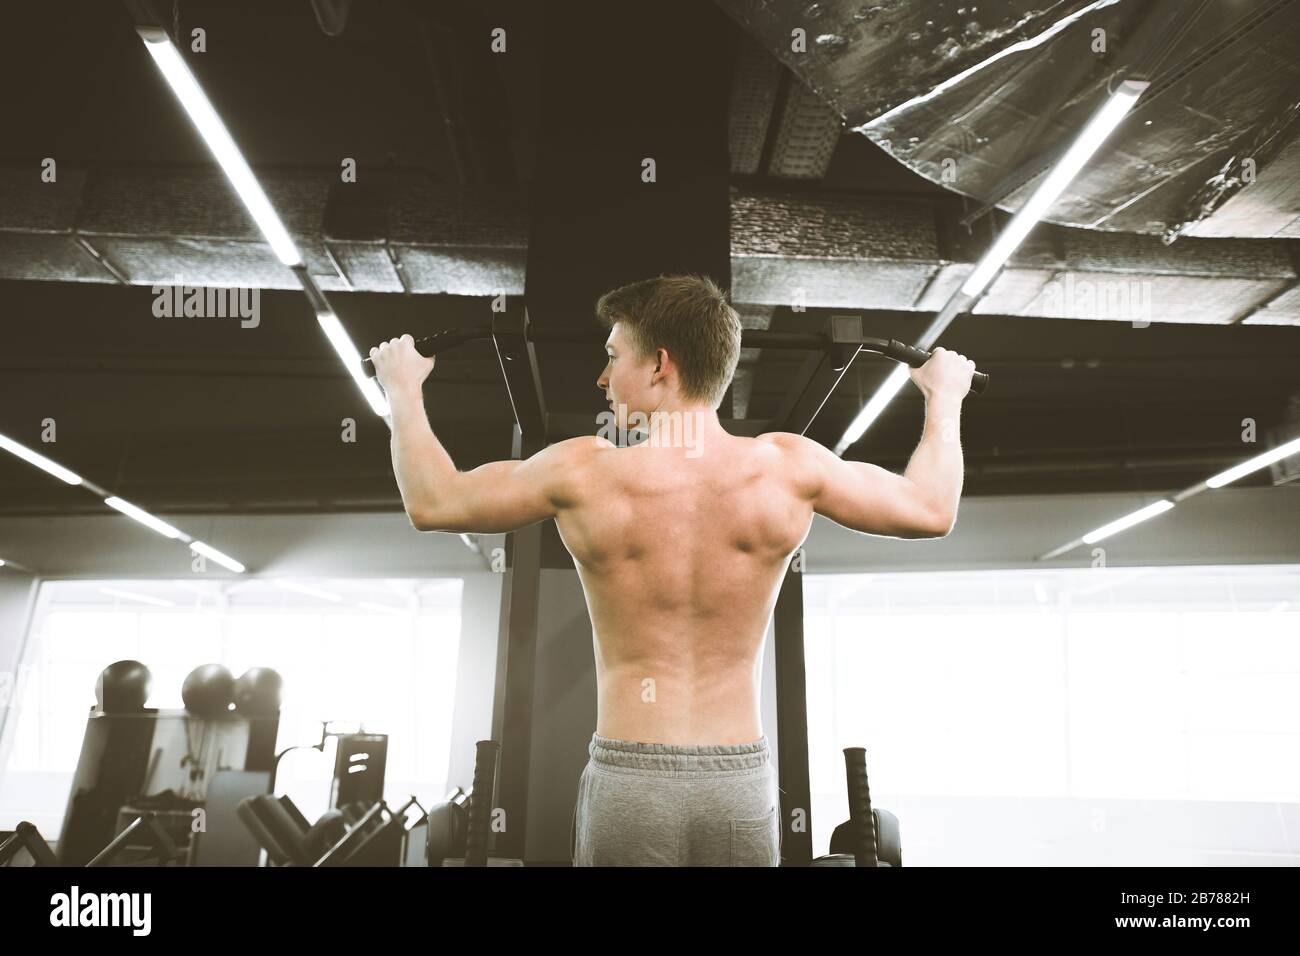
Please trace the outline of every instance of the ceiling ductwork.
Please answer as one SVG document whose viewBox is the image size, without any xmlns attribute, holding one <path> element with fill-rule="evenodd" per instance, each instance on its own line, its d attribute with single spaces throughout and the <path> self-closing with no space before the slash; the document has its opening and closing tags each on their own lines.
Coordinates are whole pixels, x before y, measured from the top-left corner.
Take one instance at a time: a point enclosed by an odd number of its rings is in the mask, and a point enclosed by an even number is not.
<svg viewBox="0 0 1300 956">
<path fill-rule="evenodd" d="M 209 169 L 105 168 L 60 171 L 57 184 L 41 184 L 28 170 L 0 169 L 0 278 L 140 285 L 177 284 L 275 289 L 297 288 L 292 274 L 279 265 L 218 173 Z M 969 273 L 983 248 L 980 229 L 969 235 L 957 222 L 961 211 L 929 198 L 888 199 L 823 192 L 777 192 L 735 188 L 732 195 L 732 297 L 743 304 L 913 311 L 937 311 Z M 323 290 L 478 296 L 523 294 L 526 256 L 526 211 L 518 197 L 502 191 L 436 185 L 420 172 L 393 172 L 363 187 L 333 188 L 327 172 L 263 172 L 258 174 Z M 1168 248 L 1158 238 L 1042 228 L 1024 245 L 976 308 L 977 313 L 1146 322 L 1300 325 L 1300 302 L 1293 241 L 1191 239 Z"/>
<path fill-rule="evenodd" d="M 1300 158 L 1294 145 L 1300 132 L 1300 3 L 1295 0 L 1062 0 L 1046 3 L 1024 0 L 909 2 L 902 0 L 717 0 L 730 15 L 856 130 L 922 176 L 974 201 L 968 220 L 994 206 L 1015 211 L 1127 70 L 1141 68 L 1153 83 L 1121 127 L 1044 216 L 1048 222 L 1091 229 L 1158 235 L 1169 241 L 1183 234 L 1264 238 L 1300 236 Z M 1239 196 L 1243 204 L 1219 226 L 1214 219 Z"/>
<path fill-rule="evenodd" d="M 0 278 L 124 283 L 135 285 L 172 284 L 179 276 L 186 284 L 286 289 L 299 287 L 291 272 L 281 266 L 220 173 L 211 168 L 105 167 L 91 170 L 58 168 L 56 183 L 43 183 L 28 169 L 0 168 Z M 366 182 L 339 186 L 337 171 L 258 171 L 258 179 L 301 250 L 310 273 L 325 292 L 366 291 L 473 295 L 522 292 L 526 245 L 526 219 L 520 200 L 499 189 L 437 185 L 422 173 L 393 172 L 368 176 Z"/>
<path fill-rule="evenodd" d="M 1040 229 L 1020 248 L 974 309 L 974 313 L 1135 322 L 1300 325 L 1300 291 L 1297 287 L 1296 243 L 1284 241 L 1197 239 L 1166 247 L 1157 237 L 1116 235 L 1067 229 Z M 787 305 L 796 297 L 810 307 L 857 308 L 869 301 L 875 308 L 937 312 L 971 272 L 982 246 L 967 239 L 958 227 L 942 228 L 944 213 L 934 202 L 793 194 L 733 194 L 732 291 L 737 301 Z"/>
<path fill-rule="evenodd" d="M 835 110 L 814 92 L 796 79 L 771 55 L 752 41 L 737 43 L 731 94 L 729 140 L 732 174 L 752 176 L 760 174 L 780 179 L 819 180 L 825 176 L 843 131 L 843 120 Z"/>
</svg>

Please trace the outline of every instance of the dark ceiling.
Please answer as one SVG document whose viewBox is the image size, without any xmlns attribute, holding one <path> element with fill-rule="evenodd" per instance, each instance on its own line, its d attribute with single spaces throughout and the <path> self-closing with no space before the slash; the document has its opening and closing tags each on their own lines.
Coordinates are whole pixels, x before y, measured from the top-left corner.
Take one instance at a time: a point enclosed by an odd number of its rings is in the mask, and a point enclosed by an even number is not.
<svg viewBox="0 0 1300 956">
<path fill-rule="evenodd" d="M 13 278 L 0 281 L 0 431 L 157 513 L 368 510 L 400 507 L 389 464 L 387 427 L 369 411 L 322 336 L 301 293 L 264 290 L 256 329 L 227 320 L 155 318 L 150 286 Z M 203 25 L 209 52 L 188 58 L 254 169 L 337 169 L 342 156 L 362 166 L 419 170 L 435 183 L 457 189 L 492 188 L 529 204 L 544 60 L 583 52 L 542 44 L 539 3 L 355 3 L 342 36 L 324 36 L 307 2 L 185 2 L 179 4 L 181 32 Z M 968 494 L 1176 489 L 1192 484 L 1257 450 L 1241 442 L 1242 419 L 1254 419 L 1262 430 L 1279 423 L 1300 382 L 1300 330 L 1290 325 L 1187 325 L 1166 314 L 1142 330 L 1121 322 L 978 313 L 958 319 L 939 344 L 970 354 L 994 379 L 989 393 L 965 406 Z M 208 167 L 208 156 L 148 59 L 122 5 L 101 0 L 17 5 L 7 10 L 1 55 L 0 167 L 37 173 L 42 158 L 56 157 L 61 167 Z M 916 197 L 942 206 L 949 196 L 860 136 L 833 130 L 828 154 L 814 175 L 789 173 L 773 125 L 755 169 L 734 171 L 735 188 L 844 199 Z M 442 358 L 426 390 L 429 418 L 462 469 L 509 454 L 512 415 L 491 345 L 480 342 Z M 391 336 L 486 321 L 487 296 L 331 292 L 331 301 L 359 345 Z M 602 407 L 594 383 L 602 360 L 599 347 L 538 346 L 546 402 L 552 411 L 594 414 Z M 103 504 L 7 455 L 0 457 L 0 515 L 99 512 Z M 848 455 L 901 470 L 919 434 L 921 404 L 908 389 Z M 809 432 L 831 446 L 887 371 L 883 363 L 864 356 L 845 377 Z M 767 352 L 747 361 L 750 386 L 746 418 L 774 416 L 801 355 Z M 914 337 L 928 317 L 865 298 L 854 303 L 874 336 Z M 769 304 L 760 309 L 772 329 L 802 329 L 840 307 L 799 313 Z M 493 57 L 482 40 L 495 25 L 507 26 L 511 55 Z M 800 93 L 796 81 L 773 61 L 782 76 L 774 111 Z M 46 419 L 56 422 L 57 442 L 40 441 Z M 345 419 L 357 421 L 356 441 L 342 440 Z M 609 42 L 636 42 L 635 24 Z M 592 83 L 618 84 L 627 78 L 601 73 Z"/>
</svg>

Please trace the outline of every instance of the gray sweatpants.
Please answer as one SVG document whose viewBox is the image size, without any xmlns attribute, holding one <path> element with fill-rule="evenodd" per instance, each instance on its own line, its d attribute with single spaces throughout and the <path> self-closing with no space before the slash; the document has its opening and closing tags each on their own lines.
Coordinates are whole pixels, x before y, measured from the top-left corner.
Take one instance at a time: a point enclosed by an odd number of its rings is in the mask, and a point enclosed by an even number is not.
<svg viewBox="0 0 1300 956">
<path fill-rule="evenodd" d="M 590 759 L 581 776 L 573 823 L 574 866 L 779 866 L 781 834 L 777 780 L 766 737 L 751 743 L 732 745 L 674 745 L 625 741 L 594 735 L 589 748 Z"/>
</svg>

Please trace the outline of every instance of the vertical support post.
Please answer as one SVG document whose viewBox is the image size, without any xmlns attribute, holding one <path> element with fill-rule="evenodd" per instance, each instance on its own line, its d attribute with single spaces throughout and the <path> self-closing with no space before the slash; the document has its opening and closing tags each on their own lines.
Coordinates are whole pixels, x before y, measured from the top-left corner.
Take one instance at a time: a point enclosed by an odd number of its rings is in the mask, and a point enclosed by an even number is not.
<svg viewBox="0 0 1300 956">
<path fill-rule="evenodd" d="M 498 641 L 498 662 L 493 715 L 493 738 L 502 744 L 497 790 L 499 807 L 504 811 L 505 830 L 497 834 L 494 855 L 521 860 L 525 856 L 532 729 L 535 689 L 543 525 L 537 524 L 506 535 L 507 572 L 503 586 Z M 511 457 L 526 459 L 546 447 L 546 414 L 534 347 L 527 337 L 528 315 L 522 308 L 493 316 L 493 338 L 516 420 Z"/>
<path fill-rule="evenodd" d="M 795 568 L 801 554 L 797 553 L 786 572 L 773 613 L 778 733 L 778 759 L 783 839 L 782 866 L 808 866 L 812 860 L 812 824 L 807 719 L 807 698 L 804 643 L 803 573 Z"/>
<path fill-rule="evenodd" d="M 497 786 L 498 806 L 504 811 L 505 829 L 496 836 L 494 855 L 523 860 L 525 853 L 529 769 L 531 764 L 531 732 L 534 700 L 541 566 L 542 524 L 537 524 L 508 534 L 506 542 L 507 570 L 503 584 L 498 643 L 498 660 L 493 717 L 493 739 L 501 742 L 501 759 Z"/>
<path fill-rule="evenodd" d="M 779 780 L 782 796 L 783 866 L 808 866 L 812 860 L 812 823 L 807 708 L 801 549 L 787 569 L 773 614 L 776 668 Z M 804 434 L 857 355 L 863 336 L 861 317 L 833 315 L 826 320 L 827 346 L 820 356 L 812 357 L 782 406 L 776 428 Z"/>
</svg>

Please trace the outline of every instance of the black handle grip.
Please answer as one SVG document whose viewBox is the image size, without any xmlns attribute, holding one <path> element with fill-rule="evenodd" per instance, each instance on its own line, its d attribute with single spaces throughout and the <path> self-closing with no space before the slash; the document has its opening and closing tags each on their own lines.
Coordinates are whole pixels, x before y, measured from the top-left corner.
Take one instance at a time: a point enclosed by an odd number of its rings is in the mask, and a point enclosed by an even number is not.
<svg viewBox="0 0 1300 956">
<path fill-rule="evenodd" d="M 849 824 L 856 867 L 878 867 L 878 860 L 874 816 L 872 811 L 866 769 L 865 748 L 844 748 L 850 817 Z"/>
<path fill-rule="evenodd" d="M 465 867 L 485 867 L 487 863 L 492 806 L 495 789 L 497 764 L 500 746 L 496 741 L 486 740 L 477 742 L 472 794 L 468 818 Z"/>
<path fill-rule="evenodd" d="M 414 346 L 417 352 L 426 357 L 430 357 L 478 338 L 490 338 L 490 332 L 472 329 L 447 329 L 414 340 Z M 372 361 L 367 357 L 362 360 L 362 367 L 366 375 L 373 376 L 375 371 Z"/>
<path fill-rule="evenodd" d="M 930 359 L 933 353 L 908 345 L 897 340 L 891 339 L 882 354 L 889 358 L 915 368 L 922 366 Z M 970 391 L 977 395 L 983 393 L 989 382 L 989 376 L 985 373 L 977 371 L 973 374 Z"/>
</svg>

